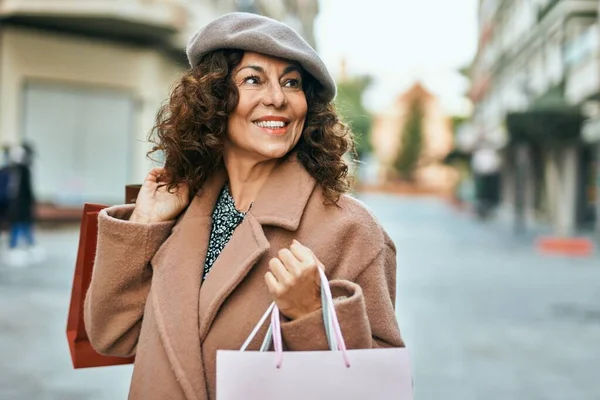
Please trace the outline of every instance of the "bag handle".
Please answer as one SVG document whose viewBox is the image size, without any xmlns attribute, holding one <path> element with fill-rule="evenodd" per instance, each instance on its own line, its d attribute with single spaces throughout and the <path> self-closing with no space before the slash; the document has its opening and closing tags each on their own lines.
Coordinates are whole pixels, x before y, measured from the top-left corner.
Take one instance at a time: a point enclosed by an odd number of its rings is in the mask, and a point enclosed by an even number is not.
<svg viewBox="0 0 600 400">
<path fill-rule="evenodd" d="M 319 268 L 319 272 L 321 283 L 322 312 L 325 331 L 330 350 L 342 352 L 342 357 L 346 366 L 350 368 L 350 364 L 345 343 L 338 320 L 328 280 L 323 270 Z M 272 341 L 276 355 L 276 364 L 277 368 L 281 368 L 283 357 L 283 351 L 280 318 L 280 312 L 274 301 L 268 308 L 250 334 L 240 349 L 240 351 L 246 351 L 249 345 L 255 337 L 269 315 L 271 315 L 271 323 L 260 348 L 261 352 L 268 351 Z"/>
</svg>

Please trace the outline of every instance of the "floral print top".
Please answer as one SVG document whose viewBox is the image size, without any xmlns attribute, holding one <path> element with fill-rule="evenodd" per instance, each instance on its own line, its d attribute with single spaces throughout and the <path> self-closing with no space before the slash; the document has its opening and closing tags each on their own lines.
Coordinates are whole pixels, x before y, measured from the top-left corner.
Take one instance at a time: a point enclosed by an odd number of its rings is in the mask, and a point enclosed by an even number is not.
<svg viewBox="0 0 600 400">
<path fill-rule="evenodd" d="M 243 220 L 247 213 L 236 210 L 234 199 L 230 193 L 228 185 L 225 185 L 221 191 L 212 215 L 212 225 L 208 248 L 204 266 L 204 270 L 203 279 L 206 279 L 209 272 L 214 263 L 225 246 L 231 238 L 234 231 Z"/>
</svg>

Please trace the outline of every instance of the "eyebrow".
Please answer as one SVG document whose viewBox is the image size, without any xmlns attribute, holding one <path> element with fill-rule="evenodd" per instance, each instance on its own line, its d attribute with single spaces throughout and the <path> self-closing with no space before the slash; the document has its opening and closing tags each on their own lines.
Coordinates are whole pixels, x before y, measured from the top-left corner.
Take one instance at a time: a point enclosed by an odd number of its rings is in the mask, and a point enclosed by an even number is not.
<svg viewBox="0 0 600 400">
<path fill-rule="evenodd" d="M 260 66 L 253 65 L 249 65 L 241 68 L 236 72 L 236 75 L 240 72 L 245 69 L 251 69 L 264 74 L 266 73 L 264 69 Z M 281 76 L 283 76 L 291 72 L 297 72 L 302 75 L 301 71 L 299 67 L 294 65 L 288 65 L 284 70 Z"/>
<path fill-rule="evenodd" d="M 299 67 L 294 65 L 290 65 L 284 69 L 282 76 L 294 71 L 300 73 L 298 74 L 302 75 L 302 73 Z"/>
</svg>

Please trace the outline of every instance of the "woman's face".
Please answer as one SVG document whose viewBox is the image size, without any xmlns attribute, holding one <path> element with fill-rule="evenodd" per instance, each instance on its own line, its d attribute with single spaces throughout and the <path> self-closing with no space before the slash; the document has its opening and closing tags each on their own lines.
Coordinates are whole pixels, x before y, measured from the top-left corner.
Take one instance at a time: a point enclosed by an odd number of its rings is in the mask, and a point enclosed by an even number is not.
<svg viewBox="0 0 600 400">
<path fill-rule="evenodd" d="M 307 102 L 303 91 L 301 70 L 299 66 L 286 60 L 251 52 L 246 52 L 238 66 L 233 70 L 232 77 L 239 93 L 239 103 L 228 119 L 228 140 L 225 145 L 225 157 L 235 152 L 236 156 L 249 157 L 259 162 L 283 157 L 296 145 L 301 136 L 307 112 Z"/>
</svg>

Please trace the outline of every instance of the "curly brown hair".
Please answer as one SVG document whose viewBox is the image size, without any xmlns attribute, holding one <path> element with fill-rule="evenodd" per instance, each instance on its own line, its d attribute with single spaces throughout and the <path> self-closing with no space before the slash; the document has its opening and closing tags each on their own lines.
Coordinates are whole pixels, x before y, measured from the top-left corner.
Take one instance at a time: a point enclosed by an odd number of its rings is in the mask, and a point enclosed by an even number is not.
<svg viewBox="0 0 600 400">
<path fill-rule="evenodd" d="M 204 56 L 196 66 L 187 71 L 175 85 L 171 93 L 169 101 L 160 108 L 156 117 L 156 123 L 148 138 L 154 145 L 148 156 L 156 152 L 163 153 L 169 191 L 182 183 L 188 184 L 192 193 L 197 193 L 210 175 L 223 166 L 223 144 L 227 134 L 228 119 L 238 105 L 239 95 L 231 74 L 243 57 L 244 51 L 227 49 L 215 51 Z M 308 73 L 303 73 L 303 88 L 307 102 L 307 114 L 301 138 L 291 152 L 295 152 L 299 161 L 321 186 L 328 202 L 337 203 L 339 196 L 349 190 L 348 166 L 342 157 L 350 150 L 354 155 L 354 144 L 351 131 L 341 120 L 337 113 L 333 102 L 324 100 L 320 83 Z"/>
</svg>

